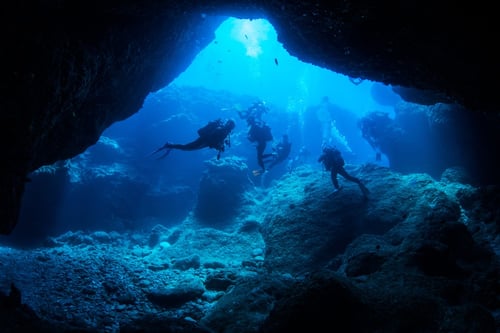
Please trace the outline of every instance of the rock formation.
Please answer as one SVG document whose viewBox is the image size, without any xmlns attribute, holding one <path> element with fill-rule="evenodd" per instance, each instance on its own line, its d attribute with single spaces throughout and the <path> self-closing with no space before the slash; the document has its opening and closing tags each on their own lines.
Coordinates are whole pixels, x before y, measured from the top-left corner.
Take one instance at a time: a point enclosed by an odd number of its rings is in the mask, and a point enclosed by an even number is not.
<svg viewBox="0 0 500 333">
<path fill-rule="evenodd" d="M 0 67 L 2 86 L 1 111 L 3 165 L 0 175 L 1 233 L 9 234 L 16 226 L 27 175 L 42 166 L 75 156 L 97 141 L 102 131 L 116 121 L 124 119 L 138 111 L 148 93 L 165 86 L 190 63 L 193 58 L 213 37 L 212 31 L 227 16 L 252 18 L 265 17 L 275 26 L 280 40 L 291 54 L 302 60 L 360 79 L 369 79 L 398 86 L 428 90 L 439 99 L 456 102 L 473 111 L 497 112 L 495 79 L 498 72 L 495 29 L 493 21 L 496 11 L 486 7 L 447 1 L 410 3 L 394 1 L 375 4 L 369 1 L 335 1 L 320 3 L 297 1 L 207 1 L 203 4 L 173 1 L 105 1 L 48 1 L 11 2 L 2 13 L 2 61 Z"/>
</svg>

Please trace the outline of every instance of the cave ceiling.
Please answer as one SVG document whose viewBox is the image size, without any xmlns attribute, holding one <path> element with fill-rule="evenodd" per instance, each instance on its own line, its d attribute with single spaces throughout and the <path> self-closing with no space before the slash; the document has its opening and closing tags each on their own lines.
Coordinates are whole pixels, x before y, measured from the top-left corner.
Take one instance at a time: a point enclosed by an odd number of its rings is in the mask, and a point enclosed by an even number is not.
<svg viewBox="0 0 500 333">
<path fill-rule="evenodd" d="M 141 1 L 21 1 L 5 4 L 2 13 L 2 97 L 0 102 L 4 160 L 0 177 L 2 211 L 0 233 L 9 234 L 16 224 L 27 175 L 41 166 L 78 155 L 97 141 L 101 133 L 115 121 L 123 120 L 138 111 L 147 95 L 169 84 L 213 38 L 213 31 L 226 16 L 269 19 L 277 31 L 279 40 L 290 53 L 301 60 L 356 78 L 377 81 L 407 89 L 418 89 L 437 101 L 460 103 L 472 112 L 486 112 L 498 114 L 496 97 L 498 62 L 495 10 L 488 6 L 448 1 L 272 1 L 206 1 L 202 2 L 145 0 Z"/>
</svg>

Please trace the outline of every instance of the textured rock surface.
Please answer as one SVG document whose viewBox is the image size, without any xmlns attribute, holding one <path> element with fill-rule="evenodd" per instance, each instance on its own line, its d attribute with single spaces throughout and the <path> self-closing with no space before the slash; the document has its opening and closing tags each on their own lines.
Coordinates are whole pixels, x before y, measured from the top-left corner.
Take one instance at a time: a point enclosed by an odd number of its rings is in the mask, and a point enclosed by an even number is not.
<svg viewBox="0 0 500 333">
<path fill-rule="evenodd" d="M 92 232 L 70 232 L 48 240 L 45 246 L 30 251 L 0 246 L 0 290 L 8 291 L 13 281 L 23 297 L 0 294 L 0 317 L 6 331 L 47 327 L 46 332 L 157 332 L 162 329 L 167 332 L 289 332 L 299 325 L 312 329 L 322 324 L 333 332 L 340 326 L 347 332 L 474 332 L 495 333 L 500 326 L 500 301 L 498 291 L 500 287 L 499 248 L 500 213 L 498 207 L 498 188 L 487 190 L 454 182 L 438 182 L 426 175 L 402 175 L 381 167 L 366 166 L 349 171 L 365 181 L 371 192 L 370 200 L 362 204 L 360 192 L 356 185 L 340 180 L 346 188 L 331 197 L 332 184 L 319 171 L 309 172 L 301 168 L 265 192 L 259 190 L 246 192 L 247 200 L 238 218 L 223 230 L 210 228 L 191 217 L 172 229 L 159 225 L 142 233 Z"/>
<path fill-rule="evenodd" d="M 373 4 L 367 1 L 335 1 L 322 4 L 296 1 L 208 1 L 203 5 L 186 2 L 130 1 L 115 2 L 79 1 L 33 1 L 11 3 L 1 16 L 3 41 L 0 72 L 2 80 L 1 119 L 3 139 L 1 147 L 4 156 L 0 184 L 1 219 L 0 232 L 9 234 L 17 223 L 19 209 L 27 174 L 41 166 L 77 155 L 96 142 L 103 130 L 115 121 L 126 118 L 138 110 L 147 94 L 168 84 L 211 39 L 213 28 L 223 19 L 216 14 L 244 17 L 267 17 L 276 28 L 281 40 L 290 53 L 305 61 L 320 65 L 356 78 L 365 78 L 401 86 L 426 89 L 439 99 L 457 101 L 472 110 L 496 111 L 496 86 L 492 83 L 498 72 L 498 53 L 494 49 L 496 37 L 493 16 L 495 11 L 484 6 L 462 5 L 449 1 L 436 3 L 428 1 L 408 4 L 395 1 Z"/>
<path fill-rule="evenodd" d="M 486 185 L 500 182 L 500 176 L 497 171 L 500 166 L 492 157 L 496 155 L 497 147 L 500 140 L 500 134 L 494 113 L 486 115 L 471 112 L 456 104 L 449 104 L 439 103 L 432 105 L 423 105 L 401 102 L 394 107 L 395 116 L 393 120 L 387 113 L 377 112 L 372 112 L 363 117 L 359 123 L 364 137 L 374 149 L 386 155 L 390 161 L 391 170 L 408 173 L 412 172 L 427 173 L 437 180 L 447 167 L 462 165 L 469 174 L 469 182 L 478 185 Z"/>
<path fill-rule="evenodd" d="M 247 176 L 248 168 L 246 164 L 243 160 L 236 157 L 231 157 L 218 160 L 209 160 L 205 162 L 207 169 L 200 181 L 200 187 L 198 193 L 196 205 L 194 212 L 197 219 L 204 222 L 208 226 L 217 227 L 218 224 L 224 224 L 232 221 L 237 214 L 241 205 L 245 190 L 250 188 L 254 185 L 249 181 Z"/>
</svg>

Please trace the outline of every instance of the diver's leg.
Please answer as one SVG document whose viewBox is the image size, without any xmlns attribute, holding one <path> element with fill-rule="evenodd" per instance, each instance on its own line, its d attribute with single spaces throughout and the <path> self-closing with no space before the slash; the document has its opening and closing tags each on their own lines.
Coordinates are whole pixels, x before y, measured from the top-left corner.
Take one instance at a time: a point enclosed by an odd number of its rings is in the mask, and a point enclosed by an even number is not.
<svg viewBox="0 0 500 333">
<path fill-rule="evenodd" d="M 267 159 L 271 158 L 271 160 L 275 159 L 275 155 L 273 154 L 271 154 L 267 153 L 269 154 L 264 154 L 262 155 L 263 159 Z"/>
<path fill-rule="evenodd" d="M 369 191 L 366 187 L 359 179 L 348 174 L 343 167 L 339 169 L 339 174 L 340 174 L 346 179 L 353 182 L 357 183 L 364 195 L 365 196 L 367 196 L 369 192 Z"/>
<path fill-rule="evenodd" d="M 268 165 L 267 169 L 269 170 L 273 168 L 274 166 L 278 164 L 276 159 L 274 159 L 274 161 L 273 159 L 269 165 Z"/>
<path fill-rule="evenodd" d="M 263 158 L 263 153 L 266 147 L 266 143 L 265 142 L 263 143 L 259 143 L 257 146 L 257 161 L 262 170 L 265 171 L 265 166 Z"/>
<path fill-rule="evenodd" d="M 264 162 L 262 158 L 262 155 L 258 154 L 257 158 L 258 164 L 264 172 L 265 169 L 265 165 Z"/>
<path fill-rule="evenodd" d="M 358 183 L 359 185 L 360 181 L 359 179 L 348 174 L 344 168 L 342 167 L 338 169 L 338 173 L 344 177 L 346 179 L 352 182 Z"/>
<path fill-rule="evenodd" d="M 336 190 L 340 189 L 340 188 L 337 177 L 337 173 L 333 168 L 331 171 L 331 180 Z"/>
<path fill-rule="evenodd" d="M 359 181 L 358 185 L 363 193 L 363 194 L 366 198 L 370 192 L 366 186 L 360 182 Z"/>
<path fill-rule="evenodd" d="M 169 143 L 165 144 L 166 148 L 188 151 L 198 150 L 207 147 L 209 145 L 200 138 L 197 139 L 187 144 L 173 144 Z"/>
<path fill-rule="evenodd" d="M 264 166 L 267 164 L 267 168 L 263 167 L 263 169 L 267 169 L 268 170 L 272 168 L 275 164 L 275 159 L 276 161 L 275 155 L 271 154 L 263 154 L 262 157 L 262 162 Z"/>
</svg>

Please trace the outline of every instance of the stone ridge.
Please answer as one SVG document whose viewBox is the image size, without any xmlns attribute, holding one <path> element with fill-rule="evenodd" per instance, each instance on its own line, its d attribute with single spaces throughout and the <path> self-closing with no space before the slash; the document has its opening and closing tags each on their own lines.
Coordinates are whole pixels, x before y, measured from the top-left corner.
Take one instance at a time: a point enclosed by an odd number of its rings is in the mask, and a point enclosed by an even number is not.
<svg viewBox="0 0 500 333">
<path fill-rule="evenodd" d="M 348 166 L 349 172 L 363 180 L 371 193 L 368 201 L 363 200 L 359 188 L 344 181 L 342 190 L 331 197 L 332 186 L 328 178 L 316 169 L 301 167 L 279 180 L 265 194 L 259 189 L 249 191 L 240 216 L 226 229 L 207 228 L 190 215 L 181 225 L 169 228 L 159 225 L 143 233 L 92 232 L 70 232 L 47 240 L 46 246 L 29 251 L 0 246 L 0 260 L 3 273 L 0 285 L 2 290 L 9 290 L 14 282 L 16 292 L 0 296 L 0 314 L 8 314 L 2 324 L 30 328 L 39 320 L 50 331 L 144 332 L 177 327 L 177 332 L 285 332 L 297 325 L 346 325 L 348 331 L 369 332 L 376 328 L 380 331 L 403 331 L 410 326 L 422 331 L 463 331 L 464 327 L 482 327 L 485 333 L 494 333 L 500 322 L 493 316 L 500 308 L 497 291 L 499 287 L 498 244 L 497 215 L 487 221 L 488 206 L 480 203 L 496 203 L 498 190 L 487 190 L 456 182 L 450 172 L 439 182 L 424 174 L 403 175 L 375 165 Z"/>
</svg>

